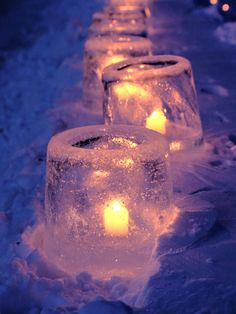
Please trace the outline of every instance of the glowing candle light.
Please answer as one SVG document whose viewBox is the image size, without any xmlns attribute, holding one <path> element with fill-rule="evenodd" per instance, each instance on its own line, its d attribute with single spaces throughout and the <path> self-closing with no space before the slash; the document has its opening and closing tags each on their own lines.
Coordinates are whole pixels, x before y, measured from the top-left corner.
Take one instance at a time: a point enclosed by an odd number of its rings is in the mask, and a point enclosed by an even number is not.
<svg viewBox="0 0 236 314">
<path fill-rule="evenodd" d="M 104 36 L 88 38 L 85 44 L 84 65 L 84 72 L 83 89 L 84 99 L 86 106 L 95 109 L 99 115 L 102 111 L 103 89 L 101 78 L 104 68 L 109 65 L 114 64 L 132 56 L 136 56 L 151 55 L 152 44 L 150 40 L 136 36 L 121 36 Z"/>
<path fill-rule="evenodd" d="M 226 12 L 229 11 L 230 7 L 229 4 L 226 3 L 222 5 L 222 11 Z"/>
<path fill-rule="evenodd" d="M 175 152 L 176 151 L 180 151 L 181 150 L 181 146 L 182 146 L 180 141 L 174 141 L 170 143 L 170 151 Z"/>
<path fill-rule="evenodd" d="M 112 64 L 114 64 L 121 61 L 125 59 L 125 56 L 123 55 L 118 55 L 120 54 L 114 55 L 109 55 L 109 51 L 107 57 L 105 57 L 102 61 L 101 59 L 101 63 L 97 70 L 97 74 L 100 80 L 101 78 L 103 69 L 109 65 Z"/>
<path fill-rule="evenodd" d="M 91 273 L 93 277 L 106 279 L 116 276 L 135 277 L 142 276 L 156 242 L 156 238 L 161 235 L 172 221 L 171 217 L 175 212 L 172 202 L 172 186 L 169 165 L 169 144 L 161 134 L 143 127 L 121 125 L 115 126 L 95 125 L 68 130 L 53 137 L 48 145 L 46 190 L 45 199 L 45 211 L 48 235 L 44 243 L 49 260 L 63 270 L 73 275 L 85 271 Z"/>
<path fill-rule="evenodd" d="M 144 89 L 140 84 L 135 84 L 127 82 L 123 82 L 125 83 L 120 84 L 115 87 L 115 93 L 121 97 L 127 97 L 127 95 L 134 97 L 136 96 L 143 99 L 143 100 L 147 100 L 151 96 L 149 92 Z"/>
<path fill-rule="evenodd" d="M 106 234 L 112 236 L 127 236 L 128 234 L 128 230 L 129 214 L 127 209 L 122 201 L 118 200 L 114 200 L 106 206 L 104 210 L 104 217 L 103 215 L 104 222 L 104 226 Z"/>
<path fill-rule="evenodd" d="M 146 128 L 151 129 L 165 135 L 171 145 L 171 151 L 192 149 L 199 146 L 202 142 L 202 130 L 198 107 L 196 91 L 192 74 L 191 63 L 186 59 L 178 56 L 160 55 L 155 56 L 148 56 L 129 59 L 110 66 L 104 69 L 102 79 L 104 86 L 105 95 L 103 104 L 104 114 L 104 119 L 106 124 L 124 124 L 145 126 Z"/>
<path fill-rule="evenodd" d="M 210 0 L 211 5 L 216 5 L 218 2 L 218 0 Z"/>
<path fill-rule="evenodd" d="M 166 121 L 167 121 L 166 117 L 164 113 L 161 109 L 155 109 L 151 114 L 146 120 L 146 127 L 153 130 L 158 132 L 162 134 L 166 134 Z"/>
</svg>

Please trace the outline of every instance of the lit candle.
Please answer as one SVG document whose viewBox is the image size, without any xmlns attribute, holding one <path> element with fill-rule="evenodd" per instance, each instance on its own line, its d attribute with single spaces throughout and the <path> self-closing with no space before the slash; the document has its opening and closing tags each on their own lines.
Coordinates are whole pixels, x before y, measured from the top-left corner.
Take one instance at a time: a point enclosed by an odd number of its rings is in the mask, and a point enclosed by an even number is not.
<svg viewBox="0 0 236 314">
<path fill-rule="evenodd" d="M 129 213 L 123 202 L 119 200 L 113 200 L 105 207 L 104 212 L 104 217 L 103 215 L 104 222 L 104 226 L 106 234 L 112 236 L 127 236 L 128 234 Z"/>
<path fill-rule="evenodd" d="M 162 109 L 155 109 L 151 114 L 146 120 L 146 127 L 153 130 L 158 132 L 162 134 L 166 134 L 166 118 L 164 112 L 163 113 Z"/>
</svg>

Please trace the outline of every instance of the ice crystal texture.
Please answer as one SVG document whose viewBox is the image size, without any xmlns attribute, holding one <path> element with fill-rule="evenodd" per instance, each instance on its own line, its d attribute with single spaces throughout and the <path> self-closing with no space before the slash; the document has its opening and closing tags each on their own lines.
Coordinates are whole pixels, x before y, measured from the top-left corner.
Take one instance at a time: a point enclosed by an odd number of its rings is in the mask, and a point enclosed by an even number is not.
<svg viewBox="0 0 236 314">
<path fill-rule="evenodd" d="M 174 214 L 172 206 L 172 185 L 169 173 L 168 160 L 168 144 L 164 138 L 155 132 L 141 127 L 129 126 L 93 126 L 69 130 L 52 138 L 48 145 L 46 199 L 46 211 L 49 236 L 45 243 L 48 257 L 62 269 L 71 273 L 86 271 L 97 277 L 109 278 L 113 275 L 128 276 L 139 275 L 144 272 L 144 267 L 150 259 L 155 243 L 156 237 L 165 231 Z"/>
<path fill-rule="evenodd" d="M 122 19 L 116 20 L 107 19 L 99 23 L 92 24 L 90 28 L 89 29 L 89 35 L 91 36 L 108 35 L 114 36 L 115 35 L 131 35 L 145 37 L 147 36 L 147 27 L 145 21 L 146 20 L 133 20 L 132 24 L 131 21 L 123 20 Z"/>
<path fill-rule="evenodd" d="M 135 11 L 125 10 L 126 9 L 117 12 L 116 10 L 114 11 L 112 10 L 108 7 L 106 10 L 97 12 L 93 14 L 92 21 L 93 25 L 99 24 L 103 21 L 105 20 L 116 21 L 121 21 L 126 23 L 128 22 L 134 24 L 140 23 L 145 24 L 146 20 L 145 11 L 141 10 L 133 10 Z"/>
<path fill-rule="evenodd" d="M 194 82 L 192 72 L 191 65 L 187 59 L 181 57 L 165 55 L 161 56 L 150 56 L 130 59 L 109 67 L 105 69 L 103 77 L 104 86 L 106 95 L 104 101 L 104 114 L 106 123 L 111 124 L 132 124 L 145 126 L 167 136 L 170 142 L 170 147 L 173 151 L 185 149 L 201 143 L 202 131 Z"/>
<path fill-rule="evenodd" d="M 83 83 L 84 99 L 86 106 L 101 114 L 102 114 L 103 89 L 101 79 L 103 69 L 107 66 L 124 60 L 130 57 L 150 55 L 152 50 L 152 44 L 150 40 L 136 36 L 103 36 L 99 37 L 90 38 L 85 42 L 84 65 L 84 81 Z"/>
</svg>

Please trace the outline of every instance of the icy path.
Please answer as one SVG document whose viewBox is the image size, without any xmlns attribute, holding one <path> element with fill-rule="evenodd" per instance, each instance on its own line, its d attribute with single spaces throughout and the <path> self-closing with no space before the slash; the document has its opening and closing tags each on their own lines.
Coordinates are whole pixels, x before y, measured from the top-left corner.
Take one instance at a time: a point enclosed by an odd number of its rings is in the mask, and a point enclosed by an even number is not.
<svg viewBox="0 0 236 314">
<path fill-rule="evenodd" d="M 91 14 L 101 6 L 94 1 L 60 0 L 51 3 L 40 12 L 40 30 L 29 46 L 12 51 L 4 52 L 4 62 L 0 70 L 0 118 L 1 170 L 0 245 L 0 312 L 5 314 L 12 313 L 76 313 L 83 305 L 99 296 L 109 300 L 126 299 L 132 304 L 133 296 L 126 293 L 130 283 L 116 279 L 107 282 L 93 281 L 88 274 L 81 274 L 71 279 L 44 260 L 37 250 L 31 251 L 22 240 L 22 233 L 27 241 L 30 227 L 39 224 L 43 209 L 46 143 L 53 133 L 76 126 L 101 122 L 101 117 L 97 117 L 84 109 L 80 101 L 80 94 L 82 67 L 82 46 Z M 170 234 L 161 239 L 158 252 L 159 272 L 151 278 L 142 297 L 147 305 L 146 309 L 134 311 L 141 313 L 221 313 L 229 314 L 236 312 L 236 275 L 234 270 L 236 257 L 235 171 L 236 155 L 235 98 L 236 48 L 218 41 L 213 33 L 220 22 L 197 11 L 192 11 L 191 0 L 159 1 L 155 7 L 151 30 L 157 53 L 172 53 L 186 56 L 192 61 L 197 84 L 202 116 L 208 144 L 208 156 L 212 162 L 196 162 L 189 168 L 182 185 L 175 185 L 177 202 L 182 211 Z M 127 308 L 117 303 L 108 305 L 101 302 L 90 307 L 86 313 L 99 313 L 94 308 L 99 307 L 108 313 L 130 313 Z M 191 173 L 200 175 L 205 180 L 200 180 Z"/>
</svg>

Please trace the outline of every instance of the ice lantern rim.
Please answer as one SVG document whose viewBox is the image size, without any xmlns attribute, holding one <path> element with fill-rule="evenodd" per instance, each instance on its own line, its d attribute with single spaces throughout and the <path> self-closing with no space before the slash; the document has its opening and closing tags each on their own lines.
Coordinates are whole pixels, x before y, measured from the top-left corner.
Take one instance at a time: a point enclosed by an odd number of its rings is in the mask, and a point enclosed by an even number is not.
<svg viewBox="0 0 236 314">
<path fill-rule="evenodd" d="M 109 1 L 105 7 L 105 11 L 109 8 L 115 11 L 121 7 L 128 7 L 128 8 L 132 7 L 132 9 L 128 11 L 134 12 L 132 11 L 144 10 L 145 12 L 145 8 L 151 4 L 151 1 L 148 0 L 144 1 L 143 0 L 139 1 L 130 1 L 128 4 L 127 1 L 123 1 L 117 0 L 119 1 Z"/>
<path fill-rule="evenodd" d="M 109 19 L 114 19 L 114 15 L 115 17 L 115 19 L 121 19 L 122 21 L 123 17 L 125 20 L 127 17 L 131 19 L 145 19 L 145 12 L 144 14 L 143 10 L 139 10 L 119 12 L 120 11 L 116 12 L 117 11 L 107 9 L 107 10 L 95 12 L 92 17 L 92 20 L 95 21 L 100 21 L 104 19 L 104 18 Z"/>
<path fill-rule="evenodd" d="M 129 35 L 118 35 L 114 36 L 105 35 L 98 37 L 89 37 L 85 43 L 85 49 L 87 52 L 102 51 L 100 52 L 115 51 L 125 51 L 123 50 L 132 51 L 140 51 L 140 49 L 149 51 L 151 52 L 153 45 L 151 41 L 147 38 L 139 36 Z"/>
<path fill-rule="evenodd" d="M 84 159 L 96 162 L 100 158 L 107 157 L 110 161 L 114 158 L 124 158 L 124 150 L 130 156 L 136 157 L 136 158 L 141 156 L 144 160 L 154 153 L 156 158 L 163 156 L 168 157 L 169 153 L 169 145 L 165 137 L 157 132 L 139 126 L 123 125 L 114 125 L 110 126 L 98 125 L 88 126 L 71 129 L 57 134 L 52 137 L 48 144 L 48 155 L 51 158 L 60 160 L 64 158 L 78 161 L 84 158 Z M 72 146 L 80 141 L 84 141 L 91 138 L 105 135 L 108 136 L 108 135 L 126 138 L 127 139 L 131 138 L 136 140 L 138 144 L 135 148 L 128 149 L 123 147 L 108 149 L 104 148 L 98 149 L 78 147 Z"/>
<path fill-rule="evenodd" d="M 175 76 L 180 74 L 186 71 L 192 71 L 191 64 L 189 60 L 183 57 L 174 55 L 156 55 L 150 56 L 137 57 L 129 58 L 125 60 L 111 65 L 105 68 L 103 72 L 102 79 L 104 82 L 109 83 L 115 82 L 120 80 L 125 81 L 144 80 L 149 78 L 158 77 L 160 78 L 170 76 Z M 129 67 L 142 64 L 153 65 L 153 67 L 149 69 L 140 69 L 134 73 L 129 74 L 126 70 L 125 76 L 123 71 Z M 158 63 L 165 63 L 168 65 L 163 67 L 155 68 L 154 65 Z"/>
</svg>

